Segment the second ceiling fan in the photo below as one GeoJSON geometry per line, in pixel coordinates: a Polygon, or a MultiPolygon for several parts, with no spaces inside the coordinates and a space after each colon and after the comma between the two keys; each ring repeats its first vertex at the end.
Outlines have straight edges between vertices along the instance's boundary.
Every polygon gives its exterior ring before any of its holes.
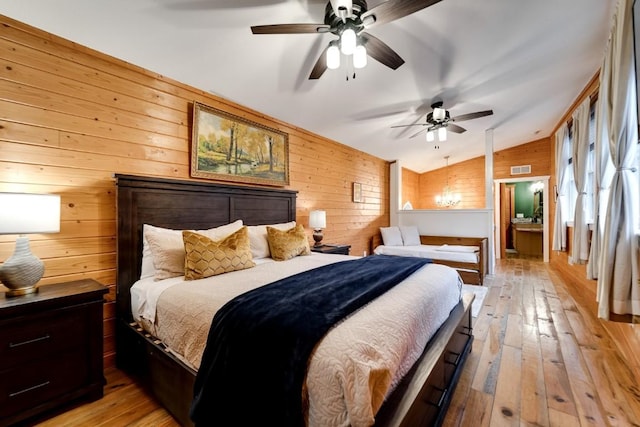
{"type": "Polygon", "coordinates": [[[426,123],[417,123],[411,124],[390,126],[393,128],[420,126],[427,127],[422,129],[409,137],[412,138],[421,134],[426,131],[427,133],[426,139],[429,143],[435,140],[435,132],[438,131],[438,138],[441,142],[446,140],[446,134],[447,130],[458,134],[465,133],[466,129],[453,123],[454,122],[459,122],[488,116],[493,114],[493,110],[488,110],[465,114],[453,117],[451,117],[449,111],[443,108],[443,101],[436,101],[430,107],[434,110],[426,115],[426,123]]]}
{"type": "Polygon", "coordinates": [[[313,24],[299,23],[251,26],[252,34],[293,34],[316,33],[332,33],[340,38],[332,40],[319,57],[310,74],[309,79],[319,79],[327,68],[334,69],[339,67],[341,55],[353,56],[353,68],[363,68],[366,64],[368,55],[390,68],[395,70],[405,62],[396,52],[383,42],[364,30],[401,18],[437,3],[442,0],[389,0],[376,6],[369,10],[365,0],[331,0],[326,4],[324,24],[313,24]]]}

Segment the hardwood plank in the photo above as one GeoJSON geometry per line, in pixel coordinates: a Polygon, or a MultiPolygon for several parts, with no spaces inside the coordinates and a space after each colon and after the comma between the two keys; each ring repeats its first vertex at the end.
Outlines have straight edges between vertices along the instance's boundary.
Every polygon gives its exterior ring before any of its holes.
{"type": "Polygon", "coordinates": [[[580,422],[577,417],[558,411],[554,409],[549,409],[550,421],[550,427],[579,427],[581,426],[580,422]]]}
{"type": "Polygon", "coordinates": [[[497,426],[518,426],[520,423],[520,398],[522,358],[521,350],[505,344],[502,349],[500,368],[492,410],[490,424],[492,427],[497,426]]]}
{"type": "MultiPolygon", "coordinates": [[[[475,390],[472,389],[464,409],[464,414],[460,426],[489,427],[490,423],[493,400],[493,396],[490,394],[475,390]]],[[[449,417],[448,414],[445,419],[449,417]]]]}
{"type": "Polygon", "coordinates": [[[521,420],[528,425],[549,425],[549,417],[548,410],[542,357],[537,328],[532,325],[523,325],[522,362],[522,374],[520,395],[521,397],[521,420]]]}
{"type": "Polygon", "coordinates": [[[522,326],[523,328],[522,316],[515,314],[509,314],[508,316],[506,333],[505,334],[504,344],[516,348],[522,348],[522,326]]]}

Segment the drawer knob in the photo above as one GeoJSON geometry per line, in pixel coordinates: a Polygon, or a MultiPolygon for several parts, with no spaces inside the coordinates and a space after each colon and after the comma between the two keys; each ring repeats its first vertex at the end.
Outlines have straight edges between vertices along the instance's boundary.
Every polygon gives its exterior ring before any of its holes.
{"type": "Polygon", "coordinates": [[[14,348],[33,343],[46,340],[50,338],[50,334],[46,334],[46,335],[36,338],[29,340],[16,343],[9,342],[9,348],[14,348]]]}

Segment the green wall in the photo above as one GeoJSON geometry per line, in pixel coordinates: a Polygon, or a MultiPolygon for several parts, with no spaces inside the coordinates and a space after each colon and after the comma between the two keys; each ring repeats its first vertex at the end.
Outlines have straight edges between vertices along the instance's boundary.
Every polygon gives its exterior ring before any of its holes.
{"type": "Polygon", "coordinates": [[[515,207],[516,213],[522,213],[525,218],[531,218],[533,215],[533,201],[534,195],[531,189],[532,182],[515,182],[515,207]]]}

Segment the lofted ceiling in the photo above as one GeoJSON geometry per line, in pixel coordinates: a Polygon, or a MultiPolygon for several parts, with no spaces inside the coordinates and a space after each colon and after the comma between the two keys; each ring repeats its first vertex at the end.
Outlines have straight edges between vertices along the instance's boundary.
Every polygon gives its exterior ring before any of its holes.
{"type": "MultiPolygon", "coordinates": [[[[386,43],[406,61],[395,71],[370,58],[366,68],[357,71],[355,80],[346,67],[326,71],[319,80],[307,79],[316,61],[334,34],[252,35],[250,25],[323,22],[326,0],[112,0],[104,1],[68,0],[0,0],[0,13],[7,16],[203,90],[208,91],[294,125],[387,160],[399,160],[402,165],[419,173],[443,167],[447,155],[451,164],[484,155],[486,130],[492,128],[495,151],[549,136],[555,125],[599,68],[602,61],[615,4],[614,0],[444,0],[406,17],[371,28],[368,32],[386,43]],[[391,128],[399,124],[423,123],[432,103],[440,99],[453,116],[492,109],[494,115],[460,123],[467,131],[462,134],[449,133],[447,142],[426,143],[424,134],[411,138],[421,127],[391,128]]],[[[383,3],[379,0],[369,0],[369,9],[383,3]]]]}

